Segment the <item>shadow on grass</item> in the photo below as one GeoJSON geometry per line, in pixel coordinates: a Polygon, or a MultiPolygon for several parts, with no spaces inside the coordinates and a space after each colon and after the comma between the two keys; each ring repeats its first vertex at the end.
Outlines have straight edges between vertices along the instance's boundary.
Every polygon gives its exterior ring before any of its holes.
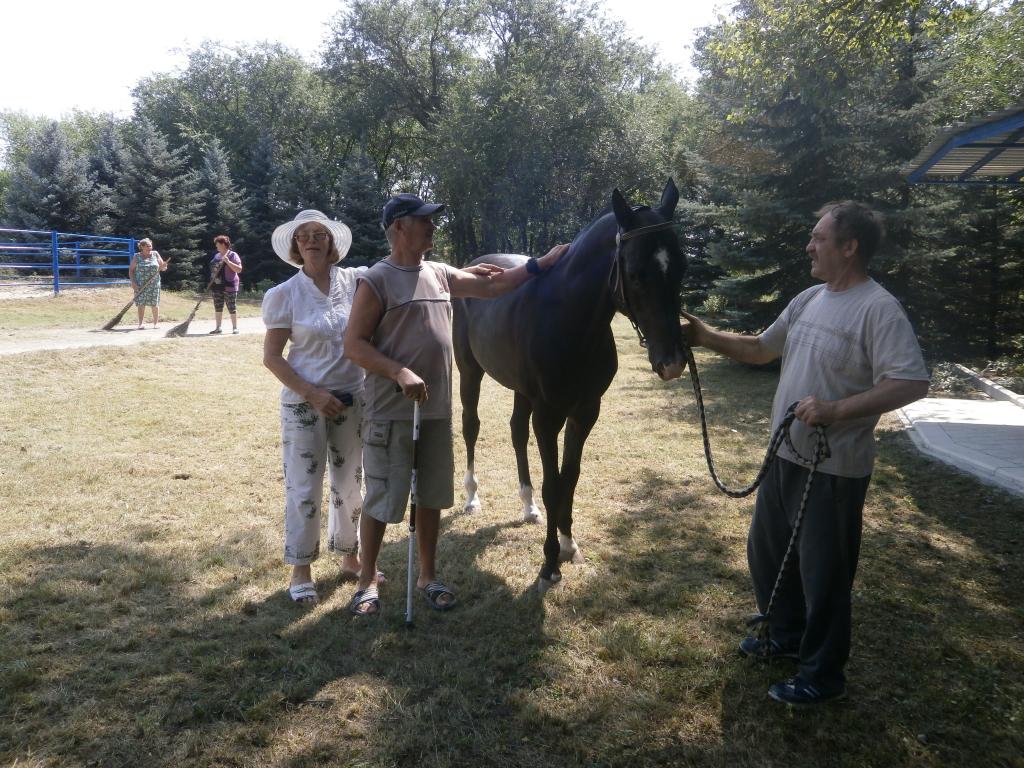
{"type": "MultiPolygon", "coordinates": [[[[392,765],[507,765],[531,754],[530,737],[543,744],[550,730],[523,701],[548,682],[543,657],[550,642],[544,629],[545,607],[535,589],[514,595],[501,580],[478,569],[473,562],[504,525],[462,535],[448,531],[442,537],[440,555],[451,583],[471,586],[472,597],[450,613],[433,612],[417,594],[415,630],[404,628],[404,541],[386,547],[381,562],[395,575],[382,592],[383,616],[369,620],[350,616],[344,608],[305,611],[277,592],[260,601],[242,601],[232,593],[244,586],[245,577],[203,595],[188,588],[193,563],[156,556],[129,544],[89,546],[85,543],[30,549],[6,567],[30,571],[0,603],[3,620],[3,702],[0,706],[0,742],[7,745],[0,758],[105,765],[343,764],[392,765]],[[316,714],[310,730],[301,730],[309,712],[316,714]]],[[[353,588],[328,581],[322,594],[353,588]]],[[[551,756],[538,755],[538,764],[547,764],[551,756]]]]}

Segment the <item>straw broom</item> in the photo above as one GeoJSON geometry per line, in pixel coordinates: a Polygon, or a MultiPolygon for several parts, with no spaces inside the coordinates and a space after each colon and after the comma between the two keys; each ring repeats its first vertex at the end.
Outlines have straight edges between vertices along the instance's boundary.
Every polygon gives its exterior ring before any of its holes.
{"type": "MultiPolygon", "coordinates": [[[[135,302],[135,294],[131,300],[125,305],[123,309],[104,325],[102,326],[101,330],[111,330],[119,324],[125,314],[135,302]]],[[[143,285],[139,292],[145,291],[153,281],[159,277],[159,270],[143,285]]],[[[171,260],[167,259],[165,263],[169,264],[171,260]]]]}
{"type": "Polygon", "coordinates": [[[185,321],[175,326],[166,333],[164,337],[181,337],[185,336],[189,325],[194,318],[199,307],[206,297],[218,276],[223,268],[224,263],[223,259],[215,269],[212,276],[203,293],[188,316],[185,321]]]}

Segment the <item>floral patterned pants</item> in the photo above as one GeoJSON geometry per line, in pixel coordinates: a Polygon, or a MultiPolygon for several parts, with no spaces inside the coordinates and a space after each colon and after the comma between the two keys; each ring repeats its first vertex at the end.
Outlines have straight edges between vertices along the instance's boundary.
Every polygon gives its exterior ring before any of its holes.
{"type": "Polygon", "coordinates": [[[329,489],[328,550],[345,555],[358,552],[358,528],[362,507],[361,484],[362,480],[361,441],[360,429],[362,409],[358,398],[337,418],[327,419],[307,402],[297,404],[281,403],[281,427],[285,488],[285,536],[284,559],[288,565],[307,565],[319,557],[324,470],[328,469],[329,489]]]}

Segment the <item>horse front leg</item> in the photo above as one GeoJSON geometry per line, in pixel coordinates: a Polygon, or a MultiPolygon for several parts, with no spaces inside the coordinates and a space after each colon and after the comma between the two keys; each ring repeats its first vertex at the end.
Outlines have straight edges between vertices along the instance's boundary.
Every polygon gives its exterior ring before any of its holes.
{"type": "Polygon", "coordinates": [[[528,453],[529,427],[529,422],[532,411],[532,405],[528,398],[516,391],[514,398],[514,406],[510,422],[511,436],[516,458],[519,483],[519,494],[523,504],[523,521],[527,523],[540,523],[541,513],[534,500],[534,491],[530,474],[528,453]]]}
{"type": "Polygon", "coordinates": [[[464,512],[471,514],[481,511],[481,504],[478,494],[478,484],[475,474],[475,444],[478,438],[480,429],[480,420],[478,414],[478,405],[483,374],[483,369],[473,360],[462,359],[459,364],[460,374],[460,397],[462,404],[462,430],[466,448],[467,466],[464,478],[464,485],[466,497],[464,512]]]}
{"type": "Polygon", "coordinates": [[[561,481],[558,465],[558,455],[557,436],[565,422],[565,416],[554,413],[535,410],[533,416],[533,425],[542,464],[543,477],[542,484],[542,496],[547,512],[547,527],[544,545],[544,564],[539,574],[538,587],[542,594],[560,581],[559,555],[560,549],[558,538],[557,522],[561,499],[561,481]]]}
{"type": "Polygon", "coordinates": [[[600,399],[577,406],[567,420],[564,439],[563,459],[560,475],[561,483],[562,505],[557,523],[559,534],[560,552],[559,557],[561,562],[571,561],[578,564],[584,561],[583,555],[572,533],[574,495],[580,473],[584,445],[599,416],[600,410],[600,399]]]}

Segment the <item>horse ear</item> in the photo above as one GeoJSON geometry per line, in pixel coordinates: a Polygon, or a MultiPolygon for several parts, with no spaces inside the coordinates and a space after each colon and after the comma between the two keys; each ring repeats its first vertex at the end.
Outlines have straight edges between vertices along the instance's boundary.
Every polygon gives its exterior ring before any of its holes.
{"type": "Polygon", "coordinates": [[[629,204],[619,190],[615,188],[612,193],[612,208],[620,229],[625,230],[633,228],[634,222],[634,214],[629,204]]]}
{"type": "Polygon", "coordinates": [[[666,219],[671,219],[679,199],[679,192],[672,178],[670,177],[663,192],[658,210],[666,219]]]}

